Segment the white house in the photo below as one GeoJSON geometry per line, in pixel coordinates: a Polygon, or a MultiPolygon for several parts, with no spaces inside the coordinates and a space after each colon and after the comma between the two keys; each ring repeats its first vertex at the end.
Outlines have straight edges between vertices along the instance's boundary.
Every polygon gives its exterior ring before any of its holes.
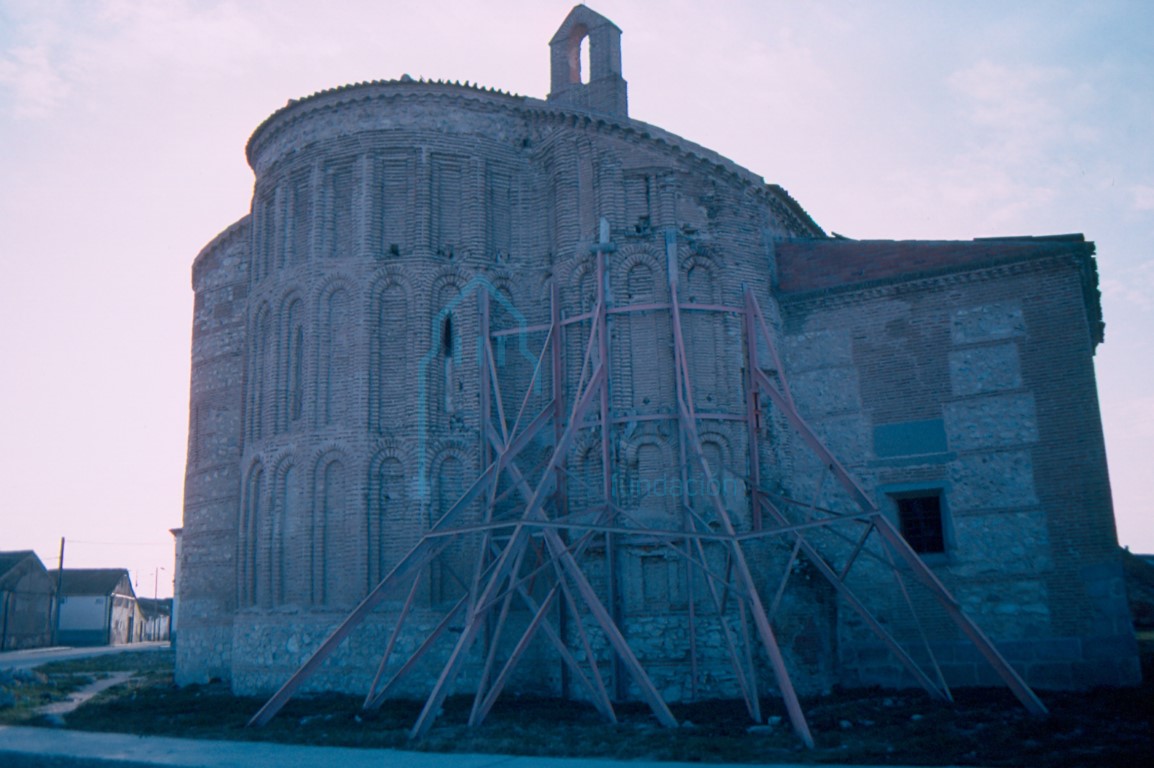
{"type": "MultiPolygon", "coordinates": [[[[61,645],[83,646],[88,645],[117,645],[141,641],[143,630],[141,615],[127,569],[64,569],[61,590],[58,641],[61,645]]],[[[54,580],[57,572],[52,571],[54,580]]]]}

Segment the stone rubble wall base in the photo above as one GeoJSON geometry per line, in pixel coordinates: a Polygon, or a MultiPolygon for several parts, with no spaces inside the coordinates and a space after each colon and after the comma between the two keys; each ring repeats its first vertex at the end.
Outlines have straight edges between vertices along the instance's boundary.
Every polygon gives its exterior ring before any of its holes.
{"type": "MultiPolygon", "coordinates": [[[[1042,690],[1083,690],[1098,686],[1132,686],[1141,684],[1141,672],[1137,656],[1137,645],[1133,633],[1121,635],[1089,638],[1067,637],[1009,641],[996,643],[1000,652],[1032,688],[1042,690]]],[[[917,683],[896,661],[881,643],[852,643],[841,647],[842,684],[847,687],[880,686],[890,688],[916,687],[917,683]]],[[[935,643],[932,647],[947,683],[952,687],[997,687],[1005,684],[972,643],[960,641],[953,643],[935,643]]],[[[923,653],[911,653],[920,664],[926,661],[923,653]]]]}

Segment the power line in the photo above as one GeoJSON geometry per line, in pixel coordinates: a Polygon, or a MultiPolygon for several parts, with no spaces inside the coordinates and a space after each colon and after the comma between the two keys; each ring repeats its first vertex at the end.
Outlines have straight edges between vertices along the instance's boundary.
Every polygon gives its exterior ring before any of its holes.
{"type": "Polygon", "coordinates": [[[110,542],[92,541],[76,540],[70,539],[69,544],[84,544],[108,546],[160,546],[171,545],[171,541],[167,542],[160,541],[146,542],[110,542]]]}

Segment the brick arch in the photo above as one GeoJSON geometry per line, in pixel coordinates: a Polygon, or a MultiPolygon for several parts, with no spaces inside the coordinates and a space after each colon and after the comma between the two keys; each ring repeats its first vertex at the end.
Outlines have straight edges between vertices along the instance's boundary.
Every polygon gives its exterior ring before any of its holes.
{"type": "Polygon", "coordinates": [[[561,279],[561,298],[565,313],[571,315],[585,313],[590,311],[595,307],[597,289],[596,284],[596,259],[591,255],[584,255],[567,262],[565,271],[561,279]]]}
{"type": "MultiPolygon", "coordinates": [[[[544,317],[548,317],[548,310],[550,306],[552,287],[555,282],[561,287],[565,285],[563,280],[558,283],[558,275],[551,270],[543,270],[538,273],[533,292],[533,295],[544,313],[544,317]]],[[[559,301],[562,297],[563,291],[559,291],[559,301]]]]}
{"type": "MultiPolygon", "coordinates": [[[[445,288],[456,287],[458,294],[472,280],[473,274],[463,268],[454,266],[447,266],[439,269],[431,278],[429,290],[430,301],[435,302],[444,295],[445,288]]],[[[440,306],[430,307],[434,313],[441,310],[440,306]]]]}
{"type": "Polygon", "coordinates": [[[305,559],[308,550],[304,514],[304,480],[295,455],[289,450],[278,456],[273,463],[272,480],[269,497],[270,531],[267,562],[268,602],[265,607],[302,603],[307,582],[307,570],[300,561],[305,559]]]}
{"type": "Polygon", "coordinates": [[[326,158],[319,169],[319,187],[317,191],[320,205],[314,218],[320,226],[320,236],[314,239],[319,249],[319,257],[326,259],[346,259],[355,256],[360,247],[360,230],[355,225],[355,211],[361,179],[358,154],[345,153],[326,158]]]}
{"type": "Polygon", "coordinates": [[[366,467],[371,470],[373,463],[383,457],[395,457],[408,464],[414,460],[414,448],[412,442],[392,436],[386,436],[375,440],[371,444],[368,451],[369,459],[366,467]]]}
{"type": "Polygon", "coordinates": [[[612,261],[623,273],[636,263],[643,260],[656,266],[664,263],[665,256],[664,251],[644,243],[632,242],[624,245],[619,249],[612,261]]]}
{"type": "Polygon", "coordinates": [[[275,332],[270,303],[266,300],[261,302],[252,316],[246,352],[247,382],[245,438],[251,442],[263,438],[268,425],[268,415],[270,408],[270,391],[273,387],[268,387],[269,377],[275,376],[275,366],[272,362],[275,345],[275,332]]]}
{"type": "Polygon", "coordinates": [[[312,305],[316,308],[320,307],[327,296],[338,290],[348,290],[352,296],[356,297],[360,295],[360,289],[354,276],[343,273],[335,273],[329,272],[312,287],[312,305]]]}
{"type": "Polygon", "coordinates": [[[418,385],[425,387],[427,412],[431,425],[444,426],[466,406],[460,396],[464,391],[466,361],[471,360],[473,337],[477,330],[476,323],[475,300],[471,295],[457,301],[474,277],[466,270],[450,266],[439,271],[430,284],[430,304],[428,313],[429,335],[427,342],[417,349],[414,356],[422,360],[423,380],[418,385]]]}
{"type": "Polygon", "coordinates": [[[315,295],[314,310],[315,365],[314,370],[314,423],[320,427],[339,425],[351,426],[355,396],[352,390],[353,366],[357,357],[357,330],[361,325],[354,309],[358,305],[357,290],[351,282],[343,277],[333,277],[326,281],[315,295]]]}
{"type": "Polygon", "coordinates": [[[667,300],[668,292],[666,286],[664,257],[649,247],[637,244],[624,246],[613,261],[612,274],[616,292],[620,297],[619,304],[654,302],[667,300]],[[648,270],[650,282],[647,293],[648,297],[635,295],[640,286],[631,284],[631,278],[635,280],[640,276],[642,270],[648,270]]]}
{"type": "Polygon", "coordinates": [[[286,185],[284,208],[285,225],[283,228],[285,240],[281,268],[291,268],[307,264],[311,258],[317,221],[314,200],[314,163],[310,157],[295,163],[284,172],[284,178],[286,185]]]}
{"type": "MultiPolygon", "coordinates": [[[[672,333],[669,310],[651,309],[616,316],[617,343],[612,350],[614,368],[619,385],[614,388],[614,406],[645,412],[654,412],[660,402],[673,402],[673,374],[672,333]]],[[[662,264],[652,251],[642,245],[623,249],[616,272],[615,284],[618,303],[626,306],[667,302],[668,298],[667,282],[662,264]]]]}
{"type": "MultiPolygon", "coordinates": [[[[525,291],[519,289],[516,277],[507,271],[503,270],[489,274],[486,278],[495,290],[512,306],[518,307],[517,296],[525,291]]],[[[504,313],[505,309],[490,295],[490,306],[491,312],[504,313]]]]}
{"type": "Polygon", "coordinates": [[[723,299],[723,287],[721,283],[722,272],[719,264],[712,258],[704,254],[692,253],[679,259],[682,284],[680,294],[681,301],[688,303],[709,304],[719,304],[723,299]]]}
{"type": "Polygon", "coordinates": [[[719,496],[723,506],[727,508],[736,521],[736,505],[744,506],[744,473],[733,473],[733,452],[729,438],[720,432],[711,430],[699,433],[703,453],[709,465],[713,483],[708,483],[704,473],[695,459],[690,461],[691,497],[690,502],[695,510],[703,519],[711,520],[715,517],[712,496],[719,496]]]}
{"type": "MultiPolygon", "coordinates": [[[[468,488],[475,477],[474,455],[462,442],[450,440],[435,445],[430,467],[431,489],[428,525],[434,525],[468,488]]],[[[429,598],[435,605],[457,600],[472,576],[471,570],[478,541],[478,537],[457,535],[430,567],[429,598]]],[[[474,502],[469,509],[463,510],[457,515],[454,526],[477,522],[477,506],[474,502]]]]}
{"type": "Polygon", "coordinates": [[[702,444],[711,443],[716,444],[720,452],[719,458],[724,466],[728,466],[732,458],[732,451],[730,438],[721,432],[711,430],[699,432],[699,438],[702,444]]]}
{"type": "Polygon", "coordinates": [[[591,430],[583,430],[576,438],[570,453],[570,460],[567,465],[568,481],[568,493],[571,505],[570,512],[579,511],[605,502],[602,485],[601,439],[591,430]]]}
{"type": "Polygon", "coordinates": [[[367,503],[366,527],[368,531],[368,585],[372,587],[381,580],[418,541],[423,527],[418,499],[413,487],[411,449],[398,441],[389,440],[379,442],[369,461],[367,469],[367,503]]]}
{"type": "Polygon", "coordinates": [[[508,265],[499,264],[501,265],[488,265],[477,273],[483,276],[495,285],[501,282],[510,282],[516,278],[515,274],[508,265]]]}
{"type": "Polygon", "coordinates": [[[673,462],[673,448],[668,437],[652,428],[643,428],[623,442],[625,460],[628,466],[636,466],[638,459],[638,451],[642,445],[659,445],[667,460],[673,462]]]}
{"type": "MultiPolygon", "coordinates": [[[[733,454],[731,443],[728,437],[720,432],[714,431],[704,431],[699,433],[703,453],[710,466],[710,472],[720,481],[725,476],[734,477],[732,460],[733,454]]],[[[701,472],[696,462],[692,461],[690,466],[696,474],[701,472]]]]}
{"type": "MultiPolygon", "coordinates": [[[[570,318],[589,313],[595,308],[597,292],[596,277],[596,262],[592,254],[568,261],[558,277],[560,290],[560,313],[562,318],[570,318]]],[[[586,320],[580,323],[566,325],[562,336],[564,343],[564,387],[572,393],[579,379],[590,332],[590,322],[586,320]]]]}
{"type": "Polygon", "coordinates": [[[513,274],[505,270],[490,273],[486,278],[495,289],[504,294],[507,299],[513,304],[515,293],[516,279],[513,274]]]}
{"type": "Polygon", "coordinates": [[[252,607],[258,605],[263,597],[258,588],[262,571],[267,571],[266,555],[262,555],[264,528],[268,522],[269,508],[269,491],[264,463],[258,456],[250,462],[244,481],[238,536],[238,573],[238,601],[242,607],[252,607]]]}
{"type": "MultiPolygon", "coordinates": [[[[440,471],[442,466],[447,460],[454,459],[460,461],[463,467],[472,470],[476,464],[476,454],[465,441],[452,438],[434,441],[429,447],[430,461],[429,459],[430,477],[435,479],[440,471]]],[[[439,514],[428,522],[435,523],[439,514]]],[[[430,514],[436,514],[434,509],[430,509],[430,514]]],[[[456,497],[449,502],[455,501],[456,497]]]]}
{"type": "Polygon", "coordinates": [[[305,292],[299,286],[291,286],[282,292],[277,303],[277,310],[278,316],[283,316],[290,307],[295,303],[299,302],[305,305],[305,292]]]}
{"type": "MultiPolygon", "coordinates": [[[[732,340],[739,329],[739,321],[722,312],[704,311],[690,311],[682,313],[682,329],[685,340],[687,363],[692,373],[695,407],[708,411],[728,407],[736,401],[740,371],[732,362],[741,352],[732,340]]],[[[680,259],[681,284],[679,292],[681,301],[687,303],[716,305],[725,303],[726,297],[722,268],[713,257],[700,253],[689,253],[680,259]]]]}
{"type": "MultiPolygon", "coordinates": [[[[506,408],[514,408],[521,400],[536,368],[536,355],[541,349],[537,346],[545,336],[518,332],[491,339],[495,366],[506,408]]],[[[491,276],[490,281],[496,295],[489,295],[490,328],[494,331],[518,331],[541,321],[541,315],[548,318],[548,303],[544,305],[543,313],[529,301],[517,301],[532,296],[533,286],[526,281],[518,283],[515,276],[503,270],[491,276]]],[[[540,372],[539,386],[548,387],[549,370],[540,372]]]]}
{"type": "MultiPolygon", "coordinates": [[[[436,324],[438,320],[438,315],[458,298],[469,284],[473,276],[464,270],[459,268],[452,267],[441,270],[434,276],[429,288],[429,299],[430,303],[428,315],[431,323],[436,324]]],[[[455,304],[451,312],[453,318],[458,320],[463,317],[461,310],[465,309],[469,299],[455,304]]],[[[430,326],[433,340],[437,338],[440,329],[430,326]]],[[[463,324],[457,322],[458,329],[463,324]]]]}
{"type": "Polygon", "coordinates": [[[283,215],[280,210],[282,194],[279,190],[279,184],[260,180],[255,187],[253,204],[254,222],[252,238],[253,254],[251,280],[253,284],[259,283],[268,277],[280,261],[281,230],[280,223],[283,215]]]}
{"type": "Polygon", "coordinates": [[[627,484],[625,500],[635,522],[645,526],[673,528],[681,518],[678,513],[680,502],[678,496],[672,492],[672,481],[680,482],[679,464],[675,459],[673,448],[666,437],[654,431],[646,431],[631,438],[625,445],[626,467],[625,477],[627,484]]]}
{"type": "Polygon", "coordinates": [[[416,406],[414,396],[416,377],[412,340],[424,331],[416,321],[414,294],[406,274],[394,268],[378,273],[368,290],[365,316],[369,322],[369,361],[367,402],[368,406],[368,427],[371,433],[383,434],[412,422],[416,406]]]}
{"type": "Polygon", "coordinates": [[[403,293],[407,301],[411,302],[415,293],[412,287],[411,274],[407,268],[393,266],[375,271],[371,276],[367,290],[363,293],[364,311],[370,315],[374,309],[374,304],[379,294],[384,290],[394,287],[399,288],[403,293]]]}
{"type": "Polygon", "coordinates": [[[659,292],[658,281],[659,272],[656,268],[645,260],[637,260],[624,271],[624,301],[629,304],[640,303],[650,303],[656,300],[659,292]]]}
{"type": "Polygon", "coordinates": [[[581,60],[583,51],[587,61],[588,59],[588,51],[586,47],[588,43],[589,29],[585,24],[574,24],[569,31],[568,47],[566,51],[566,61],[568,65],[567,78],[568,83],[572,85],[580,85],[589,83],[590,73],[582,70],[581,60]]]}
{"type": "Polygon", "coordinates": [[[309,327],[308,306],[302,292],[294,287],[282,295],[277,313],[278,323],[276,347],[276,374],[274,414],[276,433],[283,433],[302,427],[305,419],[306,385],[308,372],[307,357],[307,335],[304,330],[309,327]]]}
{"type": "Polygon", "coordinates": [[[352,463],[347,452],[341,446],[329,445],[321,450],[312,463],[312,512],[310,561],[310,602],[331,607],[345,607],[353,605],[365,596],[367,577],[367,534],[365,517],[359,509],[352,463]]]}

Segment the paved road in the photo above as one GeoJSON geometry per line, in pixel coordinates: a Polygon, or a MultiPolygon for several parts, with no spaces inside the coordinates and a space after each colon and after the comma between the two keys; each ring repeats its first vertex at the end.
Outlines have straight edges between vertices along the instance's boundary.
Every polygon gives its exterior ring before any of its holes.
{"type": "Polygon", "coordinates": [[[0,669],[26,669],[42,665],[50,662],[77,659],[129,651],[154,650],[166,649],[172,646],[165,640],[164,642],[146,642],[115,646],[83,647],[62,647],[40,648],[6,652],[0,653],[0,669]]]}
{"type": "MultiPolygon", "coordinates": [[[[527,768],[700,768],[700,763],[663,763],[640,761],[618,762],[600,759],[521,757],[494,755],[429,753],[333,747],[311,747],[264,743],[196,740],[9,726],[0,726],[0,765],[87,768],[94,757],[109,761],[100,766],[179,766],[187,768],[305,768],[338,766],[345,768],[527,768]]],[[[779,764],[776,768],[799,768],[779,764]]]]}

